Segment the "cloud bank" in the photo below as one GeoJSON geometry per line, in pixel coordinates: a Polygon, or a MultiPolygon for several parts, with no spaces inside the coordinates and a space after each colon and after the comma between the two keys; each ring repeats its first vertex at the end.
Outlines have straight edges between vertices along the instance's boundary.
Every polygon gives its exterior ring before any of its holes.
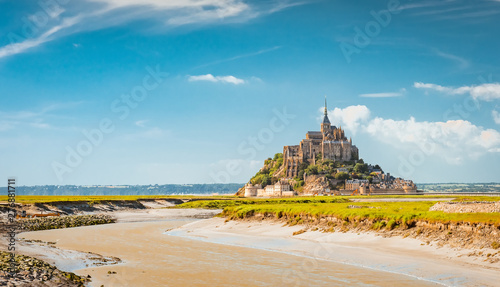
{"type": "Polygon", "coordinates": [[[370,118],[371,111],[365,106],[361,104],[356,106],[349,106],[343,109],[337,108],[330,112],[332,125],[336,123],[341,124],[343,128],[353,134],[360,132],[368,135],[377,140],[388,144],[398,149],[405,150],[420,149],[425,146],[427,150],[431,150],[434,156],[441,157],[451,164],[461,164],[465,158],[475,159],[489,153],[500,153],[500,132],[493,129],[487,129],[475,125],[468,121],[462,120],[451,120],[444,122],[438,122],[418,121],[412,117],[407,120],[401,120],[385,119],[381,117],[370,118]]]}
{"type": "Polygon", "coordinates": [[[422,89],[431,90],[446,94],[453,95],[461,95],[468,94],[476,100],[491,101],[498,99],[500,99],[500,83],[487,83],[476,86],[464,86],[456,88],[452,87],[448,87],[430,83],[415,82],[414,87],[418,89],[422,89]]]}
{"type": "Polygon", "coordinates": [[[243,84],[247,81],[240,79],[230,75],[226,76],[214,76],[211,74],[205,74],[207,75],[189,76],[188,80],[192,82],[193,81],[202,81],[217,82],[234,84],[235,85],[243,84]]]}

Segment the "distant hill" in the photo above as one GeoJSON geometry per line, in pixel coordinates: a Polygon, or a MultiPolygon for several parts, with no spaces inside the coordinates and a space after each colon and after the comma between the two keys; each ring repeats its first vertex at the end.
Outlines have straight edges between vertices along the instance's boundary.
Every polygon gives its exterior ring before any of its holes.
{"type": "Polygon", "coordinates": [[[418,189],[427,192],[443,193],[450,192],[465,192],[469,193],[474,192],[478,192],[482,193],[489,192],[500,192],[500,183],[417,183],[418,189]]]}
{"type": "MultiPolygon", "coordinates": [[[[240,187],[245,184],[239,183],[230,183],[228,184],[187,184],[183,185],[177,184],[155,185],[117,185],[113,186],[93,185],[84,186],[70,185],[50,185],[28,186],[16,186],[16,195],[172,195],[195,194],[205,194],[210,195],[214,193],[223,194],[235,194],[240,187]]],[[[0,187],[0,194],[7,194],[7,187],[0,187]]]]}

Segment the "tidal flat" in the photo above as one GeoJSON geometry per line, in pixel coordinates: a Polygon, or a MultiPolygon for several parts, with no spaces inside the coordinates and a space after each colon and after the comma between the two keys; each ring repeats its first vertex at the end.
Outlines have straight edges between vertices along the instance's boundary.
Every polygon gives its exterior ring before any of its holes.
{"type": "MultiPolygon", "coordinates": [[[[45,242],[56,242],[56,248],[81,252],[91,252],[106,257],[116,257],[122,261],[117,264],[94,266],[73,270],[77,274],[84,276],[90,275],[92,279],[88,286],[203,286],[207,285],[220,286],[310,286],[387,286],[388,283],[399,286],[436,286],[442,284],[392,271],[386,271],[312,257],[305,253],[287,252],[286,247],[296,246],[305,240],[292,237],[292,233],[288,234],[289,239],[284,239],[279,236],[267,242],[274,242],[278,248],[255,245],[257,235],[216,231],[218,226],[225,223],[222,218],[198,219],[194,217],[207,216],[207,212],[217,213],[221,211],[162,209],[164,210],[130,211],[117,214],[118,223],[113,224],[21,233],[20,237],[30,240],[39,240],[45,242]],[[235,238],[248,244],[232,244],[235,238]],[[226,242],[217,239],[225,236],[226,242]],[[206,231],[213,228],[213,234],[206,231]]],[[[270,226],[276,230],[281,226],[270,226]]],[[[237,228],[244,230],[246,225],[237,228]]],[[[67,268],[60,264],[59,269],[67,268]]]]}

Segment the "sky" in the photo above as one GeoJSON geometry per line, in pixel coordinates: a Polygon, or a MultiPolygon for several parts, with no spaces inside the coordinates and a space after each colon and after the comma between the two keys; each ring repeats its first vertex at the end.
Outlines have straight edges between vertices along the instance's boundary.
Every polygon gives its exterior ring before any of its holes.
{"type": "Polygon", "coordinates": [[[500,1],[425,1],[396,0],[382,1],[283,0],[269,1],[225,0],[61,0],[21,1],[0,0],[0,172],[6,183],[9,176],[16,176],[18,185],[170,184],[247,182],[262,166],[264,160],[283,150],[283,146],[299,144],[307,131],[319,130],[326,95],[330,121],[345,130],[366,162],[380,165],[385,171],[420,183],[443,182],[498,182],[500,167],[500,29],[500,1]]]}

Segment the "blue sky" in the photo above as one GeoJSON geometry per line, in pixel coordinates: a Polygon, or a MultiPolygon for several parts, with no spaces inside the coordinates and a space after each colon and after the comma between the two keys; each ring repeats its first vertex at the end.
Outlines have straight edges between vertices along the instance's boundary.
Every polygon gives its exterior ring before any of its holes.
{"type": "Polygon", "coordinates": [[[347,130],[366,162],[381,164],[386,172],[421,182],[498,182],[500,155],[500,40],[500,1],[345,1],[139,0],[45,0],[39,1],[0,1],[0,152],[2,159],[0,174],[17,177],[19,185],[58,184],[140,184],[245,182],[260,168],[264,159],[282,150],[283,145],[298,144],[308,130],[318,130],[325,94],[331,122],[347,130]]]}

